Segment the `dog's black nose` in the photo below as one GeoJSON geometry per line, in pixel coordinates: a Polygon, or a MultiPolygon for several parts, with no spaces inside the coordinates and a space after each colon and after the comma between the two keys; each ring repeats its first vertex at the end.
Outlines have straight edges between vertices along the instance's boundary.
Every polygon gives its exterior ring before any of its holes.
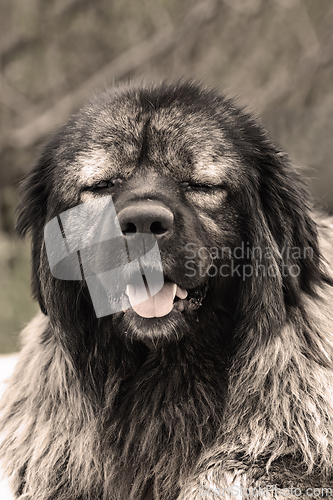
{"type": "Polygon", "coordinates": [[[118,213],[118,219],[121,229],[124,234],[133,233],[141,233],[152,234],[158,238],[166,235],[172,231],[174,220],[174,216],[170,209],[161,204],[150,202],[140,202],[127,206],[118,213]]]}

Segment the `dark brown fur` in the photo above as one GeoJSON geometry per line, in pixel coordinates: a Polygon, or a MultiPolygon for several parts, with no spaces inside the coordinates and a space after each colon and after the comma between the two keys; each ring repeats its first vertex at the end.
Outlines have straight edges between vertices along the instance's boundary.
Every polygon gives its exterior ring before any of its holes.
{"type": "MultiPolygon", "coordinates": [[[[24,186],[24,195],[19,210],[18,233],[32,232],[33,291],[43,311],[23,331],[24,347],[2,404],[2,459],[17,498],[33,500],[182,500],[229,497],[223,488],[273,485],[300,488],[333,486],[333,402],[332,329],[333,288],[332,271],[322,254],[332,257],[332,219],[316,223],[306,189],[286,154],[277,148],[254,118],[217,93],[190,83],[131,86],[108,91],[90,103],[49,141],[24,186]],[[169,237],[159,240],[164,275],[190,292],[183,313],[173,311],[166,317],[148,320],[135,314],[133,309],[97,320],[84,282],[57,281],[50,273],[43,241],[43,228],[50,219],[78,203],[111,193],[117,212],[134,200],[156,199],[174,213],[174,225],[169,237]],[[187,272],[188,242],[195,248],[229,247],[233,251],[244,242],[250,248],[269,248],[267,255],[243,256],[237,262],[242,270],[259,264],[256,276],[201,276],[187,272]],[[312,249],[301,255],[286,253],[285,248],[312,249]],[[279,271],[274,276],[267,273],[268,265],[279,271]],[[106,187],[98,185],[101,180],[113,181],[106,187]]],[[[193,268],[210,269],[212,257],[196,251],[193,268]]],[[[215,262],[230,269],[231,257],[219,256],[215,262]]]]}

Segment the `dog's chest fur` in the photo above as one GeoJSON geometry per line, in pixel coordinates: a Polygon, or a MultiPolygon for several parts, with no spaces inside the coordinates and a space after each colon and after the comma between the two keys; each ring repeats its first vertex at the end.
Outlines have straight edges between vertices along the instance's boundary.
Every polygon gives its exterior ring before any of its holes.
{"type": "Polygon", "coordinates": [[[189,475],[201,453],[214,443],[222,418],[226,384],[226,373],[224,365],[208,356],[203,364],[193,352],[193,348],[181,350],[176,344],[173,349],[163,352],[151,354],[135,373],[120,383],[116,392],[114,382],[119,376],[113,377],[106,382],[105,406],[102,420],[104,428],[102,434],[108,444],[109,456],[105,456],[104,461],[109,463],[108,471],[109,481],[126,496],[125,489],[131,487],[131,494],[139,496],[153,487],[157,491],[168,491],[176,494],[179,483],[189,475]]]}

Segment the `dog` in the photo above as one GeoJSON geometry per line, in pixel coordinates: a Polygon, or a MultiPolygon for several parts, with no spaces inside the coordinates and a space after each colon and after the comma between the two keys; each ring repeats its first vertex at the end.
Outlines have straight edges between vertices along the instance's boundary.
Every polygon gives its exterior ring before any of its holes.
{"type": "Polygon", "coordinates": [[[16,498],[37,500],[189,500],[231,498],[236,495],[266,494],[268,498],[307,498],[315,493],[331,495],[333,475],[333,327],[332,220],[314,213],[307,188],[287,154],[275,145],[254,115],[237,107],[233,100],[189,80],[172,83],[133,83],[104,91],[77,113],[48,141],[23,186],[23,196],[18,209],[17,232],[23,236],[32,233],[32,290],[42,309],[22,333],[24,348],[2,403],[1,426],[2,433],[1,456],[16,498]]]}

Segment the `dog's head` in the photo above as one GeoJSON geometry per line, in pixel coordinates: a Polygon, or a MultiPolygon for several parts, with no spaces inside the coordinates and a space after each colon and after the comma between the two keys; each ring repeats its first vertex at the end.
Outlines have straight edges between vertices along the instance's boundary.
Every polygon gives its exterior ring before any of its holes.
{"type": "Polygon", "coordinates": [[[214,325],[214,329],[240,335],[249,328],[260,338],[277,333],[291,308],[300,306],[302,293],[313,293],[314,286],[323,279],[317,242],[316,227],[311,217],[307,192],[287,156],[272,143],[265,131],[251,115],[235,107],[234,102],[192,83],[165,84],[123,87],[103,93],[72,118],[46,145],[37,164],[26,180],[17,225],[20,235],[32,230],[33,289],[42,309],[58,332],[72,330],[77,341],[91,346],[99,326],[122,337],[148,340],[180,338],[189,332],[214,325]],[[74,258],[66,261],[66,276],[51,268],[62,259],[49,260],[53,245],[74,258]],[[108,314],[108,300],[122,304],[108,314]],[[118,268],[123,270],[111,278],[107,273],[118,268]],[[153,285],[150,289],[149,275],[154,276],[153,285]],[[74,265],[78,274],[72,275],[74,265]],[[104,287],[105,296],[99,292],[104,287]]]}

